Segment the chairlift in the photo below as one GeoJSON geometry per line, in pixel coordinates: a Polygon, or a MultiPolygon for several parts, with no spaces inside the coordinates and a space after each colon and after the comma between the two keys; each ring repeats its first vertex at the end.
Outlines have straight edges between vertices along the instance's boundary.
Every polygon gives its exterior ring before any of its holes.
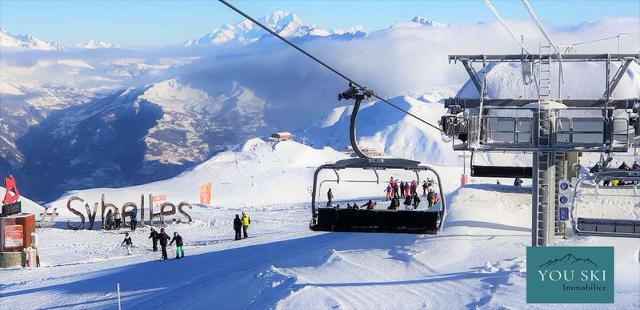
{"type": "Polygon", "coordinates": [[[477,156],[478,156],[477,152],[472,151],[471,156],[470,169],[472,178],[473,177],[506,178],[521,178],[523,179],[528,178],[528,179],[532,178],[532,167],[528,166],[506,166],[486,165],[482,165],[478,164],[477,156]]]}
{"type": "Polygon", "coordinates": [[[640,171],[627,171],[618,169],[599,172],[582,178],[576,184],[573,197],[571,213],[572,226],[577,235],[590,235],[620,237],[640,237],[640,171]],[[617,201],[631,206],[621,210],[610,202],[617,201]],[[618,212],[627,211],[623,215],[605,216],[606,213],[610,213],[617,209],[618,212]],[[601,201],[599,206],[588,205],[587,201],[596,202],[601,201]]]}
{"type": "MultiPolygon", "coordinates": [[[[425,233],[436,234],[442,227],[446,213],[446,201],[440,177],[436,170],[417,161],[398,158],[373,158],[364,153],[357,144],[356,131],[356,123],[361,101],[370,97],[371,91],[350,84],[349,89],[338,96],[339,99],[356,99],[350,119],[350,142],[354,152],[359,157],[337,161],[332,164],[325,164],[316,169],[313,182],[311,208],[312,212],[310,228],[315,231],[375,232],[425,233]],[[325,194],[326,184],[355,183],[369,183],[376,187],[381,183],[380,172],[391,173],[390,175],[410,172],[420,184],[422,174],[428,173],[434,176],[432,187],[439,194],[439,203],[435,206],[427,209],[409,210],[365,209],[356,209],[336,208],[332,205],[321,205],[319,196],[325,194]],[[341,178],[341,174],[351,170],[365,171],[370,175],[374,175],[376,179],[349,179],[341,178]],[[333,171],[334,178],[320,180],[320,173],[326,170],[333,171]]],[[[384,189],[380,187],[380,192],[384,189]]]]}

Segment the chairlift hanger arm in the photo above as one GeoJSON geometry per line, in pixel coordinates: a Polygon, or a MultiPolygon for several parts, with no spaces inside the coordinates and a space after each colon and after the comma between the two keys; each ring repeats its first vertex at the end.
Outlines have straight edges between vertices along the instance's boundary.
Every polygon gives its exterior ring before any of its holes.
{"type": "MultiPolygon", "coordinates": [[[[324,67],[346,80],[352,85],[360,89],[367,89],[365,87],[355,81],[304,50],[261,23],[225,0],[217,0],[234,11],[241,15],[287,44],[324,67]]],[[[431,127],[439,131],[443,131],[440,127],[432,124],[412,113],[394,104],[382,97],[376,94],[372,91],[370,91],[371,96],[376,98],[385,103],[406,114],[431,127]]]]}

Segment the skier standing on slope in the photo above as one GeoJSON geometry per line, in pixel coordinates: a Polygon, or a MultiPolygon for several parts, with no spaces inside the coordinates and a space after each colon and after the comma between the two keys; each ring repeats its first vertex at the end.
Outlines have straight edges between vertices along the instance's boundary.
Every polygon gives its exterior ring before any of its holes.
{"type": "Polygon", "coordinates": [[[116,212],[118,211],[114,212],[115,226],[116,229],[120,229],[121,225],[121,217],[120,212],[116,212]]]}
{"type": "Polygon", "coordinates": [[[175,240],[176,246],[176,259],[183,258],[184,256],[183,245],[183,241],[181,236],[176,232],[174,232],[174,236],[169,245],[172,245],[175,240]]]}
{"type": "Polygon", "coordinates": [[[167,243],[170,238],[169,235],[166,234],[164,228],[161,228],[161,230],[158,236],[158,239],[160,243],[162,252],[162,256],[161,260],[164,260],[168,259],[167,256],[167,243]]]}
{"type": "Polygon", "coordinates": [[[137,224],[137,210],[134,210],[131,214],[131,219],[130,223],[131,227],[131,231],[135,231],[137,224]]]}
{"type": "Polygon", "coordinates": [[[153,246],[153,250],[154,252],[157,251],[157,246],[159,235],[157,231],[152,227],[151,230],[150,234],[148,238],[151,239],[152,239],[153,246]]]}
{"type": "Polygon", "coordinates": [[[248,232],[247,232],[249,225],[251,222],[249,216],[244,212],[242,212],[242,219],[241,217],[243,232],[243,237],[244,239],[248,238],[248,232]]]}
{"type": "Polygon", "coordinates": [[[238,214],[236,214],[233,222],[233,226],[235,233],[235,240],[240,240],[242,239],[241,234],[242,222],[238,214]]]}
{"type": "Polygon", "coordinates": [[[109,230],[113,229],[114,225],[114,221],[113,212],[112,210],[109,210],[106,215],[106,229],[109,230]]]}
{"type": "Polygon", "coordinates": [[[121,242],[121,246],[124,245],[126,246],[127,254],[127,255],[131,255],[132,240],[130,236],[129,237],[129,233],[125,233],[125,237],[122,243],[121,242]]]}

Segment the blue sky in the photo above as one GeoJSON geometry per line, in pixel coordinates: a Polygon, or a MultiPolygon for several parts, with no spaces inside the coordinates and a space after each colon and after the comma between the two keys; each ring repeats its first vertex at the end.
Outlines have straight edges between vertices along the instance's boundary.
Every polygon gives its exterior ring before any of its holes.
{"type": "MultiPolygon", "coordinates": [[[[92,39],[114,42],[126,47],[157,47],[179,44],[188,39],[200,36],[221,24],[237,22],[242,18],[216,1],[176,1],[170,0],[148,1],[90,1],[72,0],[62,1],[0,0],[0,25],[12,34],[28,34],[67,45],[92,39]]],[[[305,23],[314,24],[326,29],[362,25],[368,30],[384,28],[397,21],[408,20],[417,15],[448,24],[464,24],[491,21],[495,18],[484,6],[481,0],[420,1],[318,1],[254,1],[245,0],[231,2],[253,16],[265,16],[276,10],[295,12],[305,23]]],[[[594,21],[604,17],[629,16],[640,17],[640,0],[583,0],[579,1],[545,0],[532,0],[532,4],[544,24],[558,26],[573,25],[588,21],[594,21]]],[[[493,0],[494,4],[506,19],[519,20],[530,18],[519,0],[493,0]]]]}

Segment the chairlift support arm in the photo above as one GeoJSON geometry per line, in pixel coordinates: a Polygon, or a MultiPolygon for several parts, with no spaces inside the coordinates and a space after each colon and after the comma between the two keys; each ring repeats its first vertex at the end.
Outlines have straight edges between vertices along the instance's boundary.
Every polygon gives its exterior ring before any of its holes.
{"type": "Polygon", "coordinates": [[[463,65],[479,93],[480,94],[482,93],[482,89],[481,82],[479,78],[477,73],[470,62],[466,59],[462,59],[461,61],[463,65]]]}
{"type": "MultiPolygon", "coordinates": [[[[634,60],[633,58],[628,58],[630,59],[625,59],[623,63],[618,69],[609,83],[606,91],[604,95],[603,93],[603,98],[606,98],[608,102],[610,97],[613,93],[622,77],[626,71],[627,69],[634,60]]],[[[609,72],[607,72],[607,76],[609,76],[609,72]]]]}

